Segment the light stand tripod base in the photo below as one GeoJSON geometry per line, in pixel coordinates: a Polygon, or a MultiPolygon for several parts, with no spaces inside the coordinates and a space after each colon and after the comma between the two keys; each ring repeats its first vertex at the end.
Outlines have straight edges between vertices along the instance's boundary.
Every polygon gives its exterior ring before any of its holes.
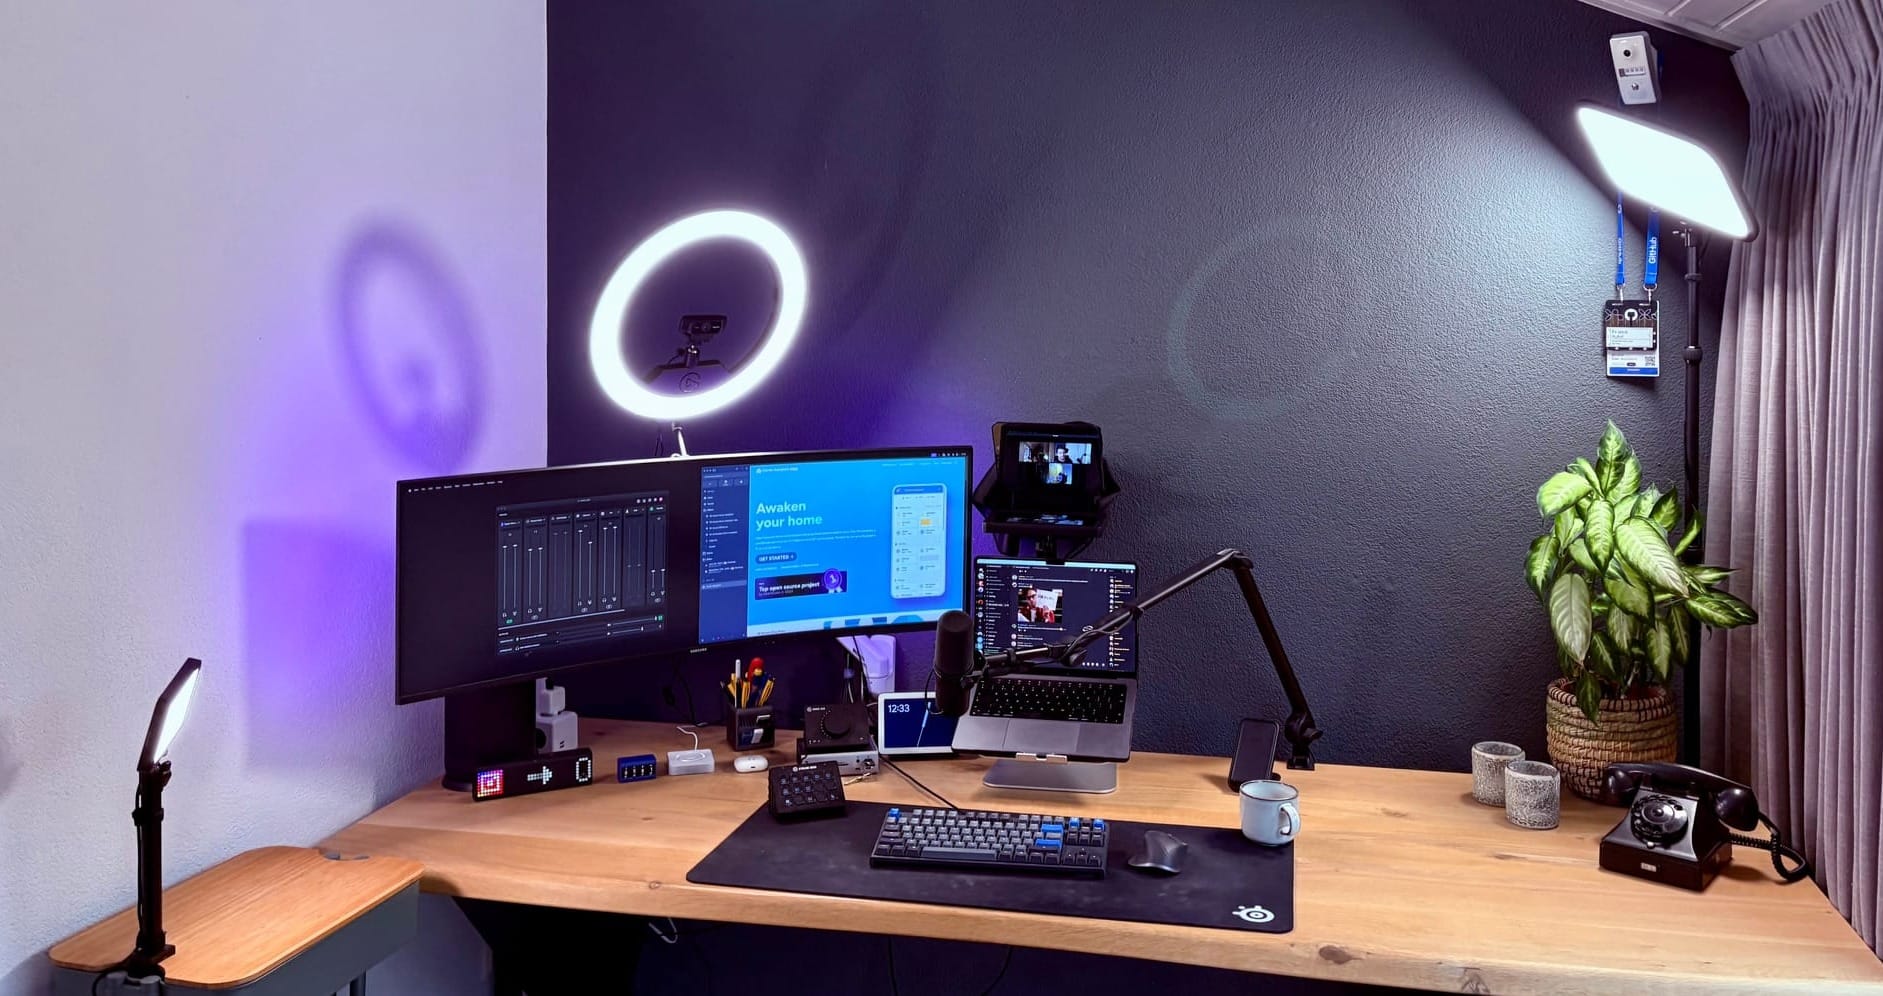
{"type": "Polygon", "coordinates": [[[1115,792],[1118,786],[1117,765],[1113,762],[1048,762],[1006,758],[997,760],[984,777],[983,784],[991,788],[1037,791],[1107,794],[1115,792]]]}

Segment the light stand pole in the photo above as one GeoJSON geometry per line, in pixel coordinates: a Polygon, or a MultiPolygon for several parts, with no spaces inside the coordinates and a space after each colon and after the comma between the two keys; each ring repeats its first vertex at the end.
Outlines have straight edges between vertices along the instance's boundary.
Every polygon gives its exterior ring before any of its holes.
{"type": "MultiPolygon", "coordinates": [[[[1699,243],[1694,226],[1684,221],[1677,226],[1686,252],[1686,289],[1685,402],[1683,428],[1684,462],[1683,520],[1690,529],[1699,514],[1700,459],[1699,438],[1700,375],[1704,352],[1699,340],[1699,243]]],[[[1689,614],[1687,621],[1687,654],[1682,666],[1682,718],[1679,757],[1682,763],[1697,765],[1700,757],[1700,680],[1699,659],[1700,623],[1689,614]]],[[[1702,548],[1698,535],[1682,555],[1688,564],[1698,563],[1702,548]]]]}

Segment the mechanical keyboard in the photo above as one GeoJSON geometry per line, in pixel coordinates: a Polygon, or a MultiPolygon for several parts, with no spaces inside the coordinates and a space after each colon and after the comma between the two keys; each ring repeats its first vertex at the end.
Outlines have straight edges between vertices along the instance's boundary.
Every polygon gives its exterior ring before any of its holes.
{"type": "Polygon", "coordinates": [[[1010,676],[988,679],[976,689],[970,715],[1001,718],[1059,720],[1075,722],[1120,724],[1124,722],[1127,697],[1127,688],[1118,682],[1099,680],[1058,680],[1010,676]]]}
{"type": "Polygon", "coordinates": [[[1002,812],[899,807],[888,810],[869,859],[873,866],[974,868],[984,870],[1011,870],[1026,873],[1104,877],[1109,833],[1105,820],[1002,812]]]}

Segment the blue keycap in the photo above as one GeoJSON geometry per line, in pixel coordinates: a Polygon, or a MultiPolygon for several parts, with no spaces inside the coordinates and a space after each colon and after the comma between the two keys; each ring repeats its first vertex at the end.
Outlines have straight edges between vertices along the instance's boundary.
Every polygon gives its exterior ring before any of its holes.
{"type": "Polygon", "coordinates": [[[1034,840],[1034,846],[1038,848],[1058,850],[1061,846],[1061,841],[1053,839],[1046,839],[1043,838],[1034,840]]]}
{"type": "Polygon", "coordinates": [[[1042,832],[1055,833],[1063,832],[1065,825],[1058,823],[1043,823],[1040,828],[1042,832]]]}

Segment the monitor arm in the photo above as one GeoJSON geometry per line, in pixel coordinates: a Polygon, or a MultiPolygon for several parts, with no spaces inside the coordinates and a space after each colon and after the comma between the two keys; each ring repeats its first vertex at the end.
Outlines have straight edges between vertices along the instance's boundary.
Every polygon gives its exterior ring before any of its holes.
{"type": "Polygon", "coordinates": [[[1232,571],[1292,709],[1283,729],[1291,749],[1289,769],[1313,770],[1312,743],[1322,735],[1256,584],[1252,559],[1237,549],[1225,549],[1190,567],[1146,596],[1120,606],[1069,642],[1027,648],[988,656],[981,667],[984,677],[1024,670],[1034,663],[1078,661],[1093,644],[1134,622],[1150,608],[1224,568],[1232,571]]]}

